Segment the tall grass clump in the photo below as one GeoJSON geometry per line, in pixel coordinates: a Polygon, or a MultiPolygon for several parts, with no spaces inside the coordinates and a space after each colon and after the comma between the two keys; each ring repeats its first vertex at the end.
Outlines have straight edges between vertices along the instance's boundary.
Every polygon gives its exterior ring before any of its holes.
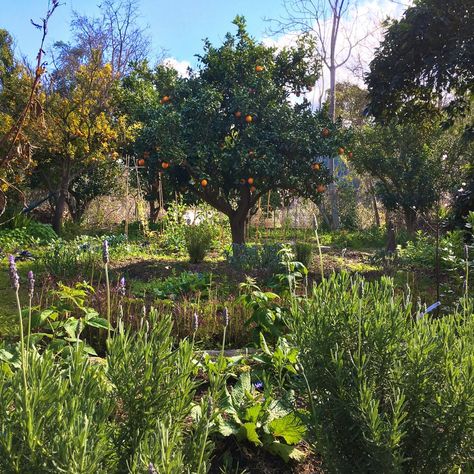
{"type": "Polygon", "coordinates": [[[206,223],[195,225],[187,226],[185,231],[186,243],[186,247],[189,257],[191,263],[201,263],[211,248],[214,233],[210,225],[206,223]]]}
{"type": "Polygon", "coordinates": [[[296,242],[294,248],[295,260],[303,264],[308,269],[311,264],[313,255],[313,251],[311,243],[305,242],[296,242]]]}
{"type": "Polygon", "coordinates": [[[472,468],[474,459],[474,325],[472,310],[438,319],[428,314],[421,317],[406,296],[395,295],[393,281],[383,277],[380,282],[367,283],[362,277],[339,274],[321,282],[307,299],[295,304],[289,323],[292,327],[295,344],[299,347],[302,368],[309,396],[310,415],[315,447],[321,454],[329,472],[405,472],[410,473],[439,472],[472,468]]]}

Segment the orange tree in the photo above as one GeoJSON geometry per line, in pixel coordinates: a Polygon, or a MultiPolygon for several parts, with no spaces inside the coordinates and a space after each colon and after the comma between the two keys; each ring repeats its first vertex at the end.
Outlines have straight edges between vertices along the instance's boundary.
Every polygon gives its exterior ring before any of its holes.
{"type": "Polygon", "coordinates": [[[261,196],[272,190],[283,190],[317,201],[331,179],[322,157],[332,155],[340,144],[338,125],[332,124],[326,115],[313,113],[307,100],[297,104],[292,98],[298,96],[315,82],[319,73],[319,63],[314,61],[314,44],[308,39],[301,39],[295,46],[279,50],[256,42],[247,34],[244,18],[238,17],[233,21],[237,28],[237,35],[227,34],[223,45],[217,48],[206,41],[203,55],[199,56],[199,69],[187,78],[177,80],[173,89],[162,96],[153,113],[153,120],[142,131],[156,147],[152,151],[162,163],[166,162],[166,173],[177,189],[186,190],[228,216],[230,222],[233,244],[243,244],[245,223],[251,209],[261,196]]]}

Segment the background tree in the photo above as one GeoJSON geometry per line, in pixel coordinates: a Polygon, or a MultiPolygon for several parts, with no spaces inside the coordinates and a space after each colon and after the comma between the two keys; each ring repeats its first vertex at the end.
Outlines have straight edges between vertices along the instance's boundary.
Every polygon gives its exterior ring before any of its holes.
{"type": "Polygon", "coordinates": [[[50,192],[56,193],[53,226],[56,232],[60,232],[70,190],[71,184],[95,162],[117,159],[116,147],[126,134],[125,119],[113,115],[111,88],[113,83],[112,69],[109,64],[102,64],[100,51],[89,63],[80,65],[77,69],[59,69],[52,74],[42,93],[42,99],[44,110],[44,123],[36,128],[37,149],[34,156],[38,164],[35,173],[50,192]]]}
{"type": "Polygon", "coordinates": [[[168,172],[177,187],[183,187],[227,216],[230,222],[233,242],[239,244],[244,242],[244,227],[249,211],[262,195],[277,189],[291,190],[297,195],[318,200],[330,178],[328,170],[320,163],[323,157],[334,153],[337,148],[338,128],[323,114],[314,114],[308,102],[293,105],[289,99],[291,94],[305,91],[317,78],[320,64],[314,60],[314,43],[307,39],[299,41],[296,47],[280,50],[259,44],[248,36],[243,18],[237,17],[234,22],[238,29],[236,36],[227,33],[223,46],[216,48],[206,40],[199,70],[186,79],[179,80],[168,98],[163,97],[156,115],[163,114],[164,119],[156,119],[157,127],[155,134],[162,142],[158,143],[161,160],[169,162],[168,172]]]}
{"type": "MultiPolygon", "coordinates": [[[[296,32],[310,35],[317,40],[318,48],[318,55],[329,72],[328,109],[329,116],[334,123],[337,117],[336,106],[337,98],[336,93],[337,71],[347,63],[351,57],[354,49],[369,36],[372,31],[368,31],[359,38],[354,39],[351,34],[358,19],[354,8],[356,3],[351,0],[284,0],[286,15],[281,19],[272,21],[278,26],[274,29],[276,33],[289,32],[296,32]],[[351,26],[344,25],[344,21],[351,26]]],[[[329,195],[331,206],[331,225],[334,230],[340,227],[340,219],[338,210],[336,182],[332,182],[329,186],[329,195]]],[[[336,154],[330,154],[329,159],[329,168],[331,176],[335,176],[335,164],[336,154]]]]}
{"type": "Polygon", "coordinates": [[[367,77],[367,84],[370,95],[370,112],[379,120],[386,121],[396,117],[403,119],[415,115],[428,116],[438,112],[440,103],[448,104],[451,114],[455,115],[468,105],[474,88],[474,31],[472,27],[474,20],[474,10],[472,0],[451,0],[448,5],[445,0],[418,0],[413,6],[408,8],[401,19],[389,22],[384,39],[377,50],[370,66],[370,71],[367,77]]]}
{"type": "Polygon", "coordinates": [[[387,210],[401,210],[404,214],[406,226],[409,233],[413,234],[417,228],[417,215],[431,210],[440,200],[443,192],[449,190],[453,184],[453,169],[458,155],[454,148],[449,147],[442,130],[439,126],[439,121],[415,124],[407,123],[402,125],[393,122],[387,125],[367,125],[355,132],[353,146],[353,153],[351,161],[359,172],[366,172],[376,179],[376,190],[387,210]]]}
{"type": "Polygon", "coordinates": [[[137,132],[135,140],[127,145],[126,152],[132,157],[131,166],[139,164],[139,176],[141,188],[144,192],[144,198],[149,204],[149,216],[151,221],[155,223],[161,209],[160,192],[164,203],[169,202],[173,198],[174,190],[182,193],[183,189],[177,188],[170,181],[170,174],[166,172],[170,160],[162,153],[162,149],[173,151],[174,139],[179,133],[176,117],[172,120],[170,110],[164,113],[164,97],[169,98],[176,87],[178,80],[178,74],[176,70],[161,64],[151,69],[147,61],[134,64],[134,69],[122,81],[117,95],[120,109],[126,116],[129,125],[136,128],[137,132]]]}

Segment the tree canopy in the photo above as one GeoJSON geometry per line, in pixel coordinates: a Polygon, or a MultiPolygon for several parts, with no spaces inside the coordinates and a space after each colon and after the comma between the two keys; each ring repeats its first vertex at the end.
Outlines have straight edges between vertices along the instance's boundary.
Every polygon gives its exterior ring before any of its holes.
{"type": "Polygon", "coordinates": [[[234,243],[242,243],[244,239],[244,224],[250,210],[262,195],[272,190],[289,190],[296,195],[308,197],[317,201],[331,179],[322,158],[335,154],[339,144],[338,124],[333,124],[325,114],[312,112],[309,102],[295,104],[290,99],[292,94],[299,94],[313,85],[319,73],[319,62],[314,59],[314,43],[303,37],[295,47],[279,50],[256,42],[247,34],[244,18],[237,17],[234,22],[237,27],[237,35],[227,34],[222,46],[216,47],[206,40],[203,53],[199,58],[201,67],[187,78],[177,79],[174,88],[164,84],[161,100],[152,113],[153,118],[145,128],[141,140],[149,145],[146,157],[156,155],[178,189],[185,189],[228,216],[230,221],[234,243]]]}
{"type": "Polygon", "coordinates": [[[429,115],[438,110],[441,100],[447,105],[452,115],[469,105],[469,95],[474,91],[474,37],[472,0],[417,0],[413,6],[408,8],[401,19],[389,22],[385,36],[370,65],[370,71],[367,77],[367,83],[370,96],[370,112],[381,121],[396,117],[406,118],[421,114],[429,115]]]}

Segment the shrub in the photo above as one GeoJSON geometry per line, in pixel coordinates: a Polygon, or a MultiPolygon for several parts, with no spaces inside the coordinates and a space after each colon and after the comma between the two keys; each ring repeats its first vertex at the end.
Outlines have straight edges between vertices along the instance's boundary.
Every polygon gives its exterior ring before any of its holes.
{"type": "Polygon", "coordinates": [[[20,227],[12,229],[8,229],[0,231],[0,251],[6,253],[10,253],[37,245],[46,244],[55,241],[58,237],[50,225],[38,223],[39,222],[29,221],[26,227],[20,227]]]}
{"type": "Polygon", "coordinates": [[[294,246],[295,260],[303,264],[308,269],[312,260],[312,255],[313,249],[311,243],[301,242],[297,242],[294,246]]]}
{"type": "Polygon", "coordinates": [[[441,319],[433,319],[428,315],[415,319],[412,304],[401,295],[395,296],[393,283],[389,278],[369,284],[361,278],[342,274],[323,281],[306,301],[302,301],[288,321],[294,331],[294,341],[300,351],[302,363],[311,393],[313,435],[316,445],[331,472],[450,472],[456,467],[461,469],[473,460],[474,386],[474,321],[470,313],[449,315],[441,319]]]}
{"type": "Polygon", "coordinates": [[[265,270],[271,273],[281,270],[281,260],[278,253],[282,248],[281,244],[247,245],[245,244],[232,244],[225,252],[226,259],[229,264],[243,271],[258,270],[265,270]]]}
{"type": "MultiPolygon", "coordinates": [[[[2,402],[0,413],[0,472],[49,473],[81,473],[164,472],[172,474],[191,472],[202,474],[209,470],[210,458],[213,445],[209,438],[215,430],[216,413],[212,408],[211,398],[203,395],[200,402],[194,402],[197,386],[194,376],[197,370],[192,344],[184,340],[176,345],[170,335],[172,324],[171,318],[167,316],[159,318],[152,312],[149,322],[133,333],[119,329],[109,343],[109,353],[104,363],[90,360],[76,342],[60,354],[48,349],[38,353],[33,347],[28,350],[26,377],[27,396],[23,396],[24,382],[17,362],[0,366],[0,395],[2,402]]],[[[222,391],[215,376],[211,381],[210,392],[217,401],[222,391]]]]}
{"type": "Polygon", "coordinates": [[[213,233],[211,227],[207,224],[199,224],[197,225],[188,226],[185,231],[186,239],[186,247],[191,263],[201,263],[210,249],[212,244],[213,233]]]}

